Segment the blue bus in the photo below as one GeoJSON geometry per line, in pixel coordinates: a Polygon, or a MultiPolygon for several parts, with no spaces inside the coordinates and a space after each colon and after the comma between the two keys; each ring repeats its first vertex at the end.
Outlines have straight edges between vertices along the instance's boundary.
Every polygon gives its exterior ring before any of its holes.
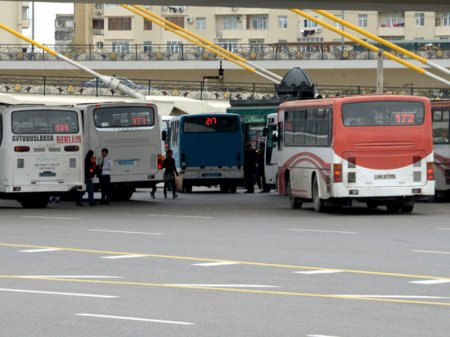
{"type": "Polygon", "coordinates": [[[170,120],[169,137],[169,145],[173,152],[177,167],[183,179],[183,192],[192,193],[192,186],[210,186],[219,185],[222,192],[235,193],[238,185],[243,180],[243,161],[244,155],[241,125],[239,115],[233,114],[218,114],[211,113],[207,114],[184,115],[175,117],[170,120]]]}

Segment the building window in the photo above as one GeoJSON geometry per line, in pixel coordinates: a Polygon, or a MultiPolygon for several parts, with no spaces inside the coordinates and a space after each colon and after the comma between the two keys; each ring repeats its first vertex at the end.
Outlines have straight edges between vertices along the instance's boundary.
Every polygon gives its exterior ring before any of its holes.
{"type": "Polygon", "coordinates": [[[360,14],[362,15],[358,15],[358,26],[361,28],[367,28],[368,26],[368,18],[367,14],[360,14]]]}
{"type": "Polygon", "coordinates": [[[287,29],[288,27],[288,17],[286,16],[278,16],[278,25],[280,29],[287,29]]]}
{"type": "Polygon", "coordinates": [[[183,28],[185,27],[185,23],[184,25],[185,20],[184,17],[180,16],[173,16],[169,17],[166,17],[165,19],[170,22],[179,26],[183,28]]]}
{"type": "Polygon", "coordinates": [[[237,50],[237,40],[233,40],[233,39],[228,40],[222,39],[221,41],[220,39],[219,45],[223,48],[231,52],[236,52],[237,50]]]}
{"type": "Polygon", "coordinates": [[[318,26],[319,25],[315,22],[307,19],[304,19],[303,26],[305,28],[317,28],[318,26]]]}
{"type": "Polygon", "coordinates": [[[152,22],[148,20],[144,19],[144,30],[152,30],[152,22]]]}
{"type": "Polygon", "coordinates": [[[197,17],[196,20],[196,29],[199,30],[205,30],[206,28],[206,18],[204,17],[197,17]]]}
{"type": "Polygon", "coordinates": [[[442,25],[445,26],[450,26],[450,12],[445,12],[444,14],[443,12],[442,19],[442,25]]]}
{"type": "Polygon", "coordinates": [[[268,25],[267,18],[269,18],[265,15],[255,15],[257,16],[252,16],[252,28],[255,30],[264,30],[268,29],[268,25]]]}
{"type": "Polygon", "coordinates": [[[102,49],[104,45],[105,44],[101,41],[100,41],[96,43],[96,47],[99,49],[102,49]]]}
{"type": "Polygon", "coordinates": [[[168,41],[167,44],[167,49],[169,53],[177,54],[182,52],[182,41],[168,41]]]}
{"type": "Polygon", "coordinates": [[[108,30],[115,31],[117,31],[122,30],[127,31],[131,30],[131,17],[115,17],[113,18],[108,18],[108,30]]]}
{"type": "Polygon", "coordinates": [[[28,20],[29,18],[29,7],[23,6],[22,9],[22,19],[24,20],[28,20]]]}
{"type": "Polygon", "coordinates": [[[129,42],[127,41],[113,41],[112,44],[112,48],[113,52],[120,53],[128,53],[129,51],[129,42]]]}
{"type": "Polygon", "coordinates": [[[423,27],[425,24],[425,20],[424,13],[415,13],[415,21],[416,27],[423,27]]]}
{"type": "Polygon", "coordinates": [[[144,53],[146,53],[150,54],[152,51],[152,42],[150,41],[144,41],[143,44],[143,49],[144,53]]]}
{"type": "Polygon", "coordinates": [[[237,16],[224,16],[224,30],[236,30],[237,28],[237,16]]]}
{"type": "Polygon", "coordinates": [[[403,13],[391,13],[386,15],[384,24],[382,24],[382,27],[404,27],[404,20],[402,14],[403,13]]]}

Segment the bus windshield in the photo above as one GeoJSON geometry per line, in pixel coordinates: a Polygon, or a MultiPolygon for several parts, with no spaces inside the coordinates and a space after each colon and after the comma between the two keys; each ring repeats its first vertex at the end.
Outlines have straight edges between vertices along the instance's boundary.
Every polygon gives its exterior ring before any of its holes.
{"type": "Polygon", "coordinates": [[[422,102],[402,101],[372,101],[370,102],[359,102],[343,104],[342,109],[342,113],[343,121],[345,126],[395,126],[422,125],[424,122],[424,105],[422,102]]]}
{"type": "Polygon", "coordinates": [[[239,129],[239,122],[236,117],[228,116],[198,116],[200,117],[195,116],[184,119],[184,123],[183,130],[185,132],[197,133],[214,132],[237,132],[239,129]]]}
{"type": "Polygon", "coordinates": [[[123,107],[112,107],[98,108],[94,110],[94,118],[95,126],[99,128],[124,127],[146,127],[154,125],[154,109],[149,106],[145,107],[129,106],[123,107]]]}
{"type": "Polygon", "coordinates": [[[59,110],[46,110],[20,110],[12,112],[12,131],[16,134],[60,134],[79,133],[78,116],[75,111],[59,110]]]}

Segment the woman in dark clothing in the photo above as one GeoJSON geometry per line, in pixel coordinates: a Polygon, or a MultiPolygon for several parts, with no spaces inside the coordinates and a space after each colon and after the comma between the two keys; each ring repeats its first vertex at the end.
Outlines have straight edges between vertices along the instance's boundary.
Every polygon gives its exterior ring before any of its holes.
{"type": "Polygon", "coordinates": [[[179,175],[176,166],[174,158],[172,157],[173,153],[173,151],[169,149],[166,153],[166,156],[163,162],[164,176],[164,197],[166,200],[167,196],[167,189],[169,185],[171,186],[173,194],[173,199],[177,198],[176,192],[175,179],[175,175],[177,176],[179,175]]]}

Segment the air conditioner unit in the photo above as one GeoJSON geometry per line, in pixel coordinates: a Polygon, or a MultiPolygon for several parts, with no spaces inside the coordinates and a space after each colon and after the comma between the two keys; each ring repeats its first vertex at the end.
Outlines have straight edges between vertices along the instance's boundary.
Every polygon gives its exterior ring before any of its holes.
{"type": "Polygon", "coordinates": [[[187,23],[193,23],[194,22],[194,18],[192,17],[187,17],[186,21],[187,19],[187,23]]]}

